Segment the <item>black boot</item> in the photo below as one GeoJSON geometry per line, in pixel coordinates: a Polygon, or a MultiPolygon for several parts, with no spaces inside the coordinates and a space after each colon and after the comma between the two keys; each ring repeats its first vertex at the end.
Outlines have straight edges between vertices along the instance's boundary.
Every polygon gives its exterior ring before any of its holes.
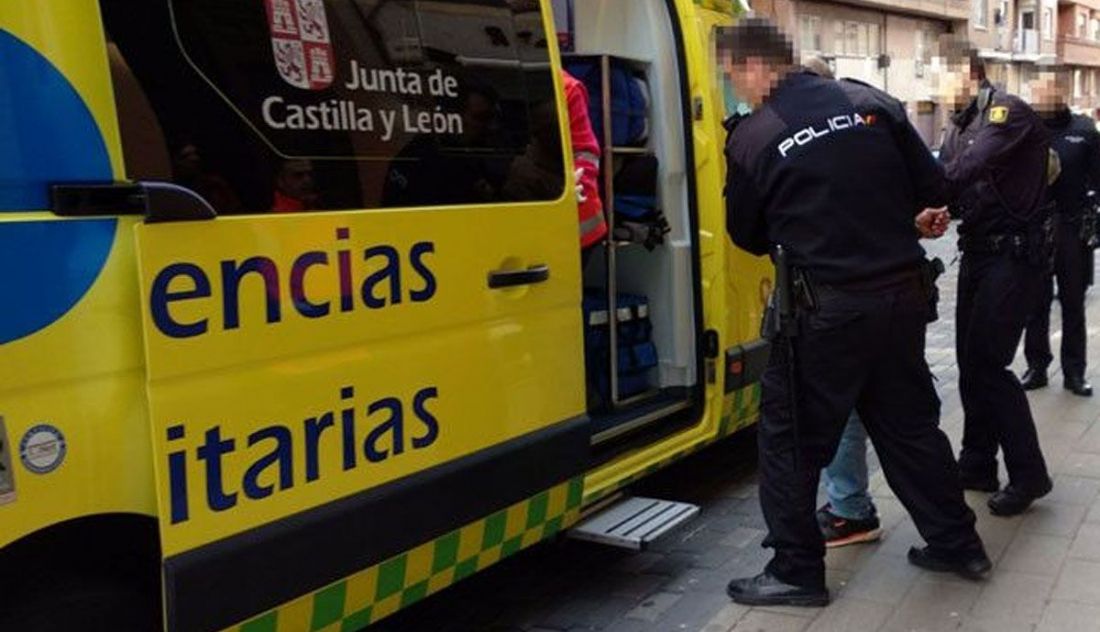
{"type": "Polygon", "coordinates": [[[796,586],[788,584],[765,572],[754,577],[735,579],[728,584],[727,593],[735,603],[753,606],[784,606],[823,607],[829,604],[829,594],[826,588],[815,589],[796,586]]]}
{"type": "Polygon", "coordinates": [[[996,473],[984,475],[966,471],[960,469],[959,479],[963,489],[968,490],[990,493],[996,492],[1000,490],[999,480],[996,473]]]}
{"type": "Polygon", "coordinates": [[[992,563],[983,550],[963,554],[939,552],[927,546],[922,548],[912,547],[908,553],[908,561],[916,566],[935,572],[950,572],[965,578],[975,580],[985,579],[992,568],[992,563]]]}
{"type": "Polygon", "coordinates": [[[1049,384],[1048,378],[1045,369],[1042,370],[1029,367],[1021,378],[1021,383],[1024,390],[1029,391],[1045,387],[1049,384]]]}
{"type": "Polygon", "coordinates": [[[1005,517],[1017,515],[1026,511],[1034,501],[1048,494],[1053,488],[1053,482],[1048,478],[1044,484],[1035,489],[1027,489],[1011,484],[1007,485],[1004,490],[992,495],[987,503],[993,515],[1005,517]]]}
{"type": "Polygon", "coordinates": [[[1092,387],[1083,377],[1077,376],[1072,377],[1066,376],[1064,382],[1064,388],[1074,394],[1083,397],[1092,397],[1092,387]]]}

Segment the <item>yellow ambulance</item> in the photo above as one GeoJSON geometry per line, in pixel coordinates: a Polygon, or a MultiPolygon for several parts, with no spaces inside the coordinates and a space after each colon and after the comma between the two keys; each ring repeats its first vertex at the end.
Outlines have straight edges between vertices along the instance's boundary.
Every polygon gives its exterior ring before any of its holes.
{"type": "Polygon", "coordinates": [[[361,629],[539,541],[565,533],[644,546],[647,538],[599,530],[601,511],[626,511],[654,533],[690,514],[691,506],[628,498],[630,483],[756,420],[766,351],[757,326],[771,282],[768,264],[735,250],[725,231],[722,121],[737,104],[714,64],[714,28],[731,23],[739,6],[716,0],[37,0],[0,3],[0,541],[0,630],[336,631],[361,629]],[[588,67],[593,123],[600,133],[606,214],[615,226],[632,203],[625,171],[649,173],[649,242],[616,231],[582,261],[562,67],[588,67]],[[621,137],[614,73],[642,95],[641,130],[621,137]]]}

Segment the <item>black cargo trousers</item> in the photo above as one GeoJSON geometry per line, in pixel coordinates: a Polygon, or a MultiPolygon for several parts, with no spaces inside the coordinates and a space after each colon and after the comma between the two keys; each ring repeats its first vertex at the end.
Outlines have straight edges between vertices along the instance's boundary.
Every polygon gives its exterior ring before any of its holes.
{"type": "Polygon", "coordinates": [[[960,377],[959,386],[964,412],[964,435],[958,463],[969,478],[996,477],[998,447],[1002,451],[1010,483],[1026,493],[1041,490],[1049,483],[1049,476],[1027,397],[1017,376],[1009,369],[1020,343],[1026,323],[1034,311],[1048,273],[1044,267],[1008,253],[979,253],[964,251],[960,266],[956,320],[956,342],[960,377]]]}
{"type": "Polygon", "coordinates": [[[1081,221],[1059,221],[1056,226],[1054,268],[1053,273],[1046,276],[1040,289],[1036,307],[1027,324],[1025,339],[1025,357],[1030,368],[1045,372],[1053,359],[1050,342],[1050,323],[1053,298],[1053,282],[1057,277],[1059,301],[1061,305],[1062,325],[1061,360],[1063,376],[1083,378],[1086,370],[1086,342],[1085,294],[1087,285],[1087,266],[1091,262],[1090,253],[1081,236],[1081,221]]]}
{"type": "Polygon", "coordinates": [[[774,350],[763,380],[763,409],[758,431],[761,475],[761,504],[769,533],[763,544],[775,550],[767,571],[787,583],[808,587],[825,587],[824,542],[815,517],[820,470],[832,460],[850,412],[856,408],[877,452],[888,483],[913,518],[921,535],[934,549],[946,553],[980,551],[983,545],[974,527],[976,517],[965,502],[950,444],[939,426],[940,404],[924,354],[929,306],[917,272],[882,287],[853,289],[817,288],[817,310],[799,315],[799,334],[794,340],[799,420],[796,428],[789,403],[788,355],[781,347],[774,350]]]}

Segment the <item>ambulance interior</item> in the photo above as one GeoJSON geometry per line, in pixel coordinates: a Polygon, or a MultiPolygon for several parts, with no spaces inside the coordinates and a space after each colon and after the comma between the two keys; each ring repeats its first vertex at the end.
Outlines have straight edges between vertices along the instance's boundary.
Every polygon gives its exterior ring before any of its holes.
{"type": "MultiPolygon", "coordinates": [[[[645,92],[645,132],[620,146],[617,132],[601,133],[602,121],[593,121],[602,147],[602,199],[610,227],[620,228],[592,252],[585,271],[586,360],[589,386],[589,406],[594,422],[594,441],[597,445],[649,427],[658,422],[665,426],[669,417],[689,411],[698,381],[694,251],[684,113],[688,107],[682,99],[680,53],[667,0],[554,0],[555,19],[566,72],[581,74],[597,65],[597,81],[607,69],[622,68],[639,80],[634,86],[645,92]],[[667,223],[661,244],[649,247],[624,234],[623,226],[638,219],[627,212],[638,182],[623,182],[624,171],[647,172],[636,163],[656,159],[654,206],[667,223]],[[617,362],[613,369],[606,360],[610,353],[593,349],[593,339],[610,333],[610,328],[598,329],[611,313],[606,308],[613,298],[616,304],[617,362]]],[[[598,116],[602,99],[610,99],[603,112],[615,118],[623,106],[613,74],[608,93],[592,90],[592,77],[585,81],[598,116]]],[[[642,223],[653,222],[651,214],[642,223]]]]}

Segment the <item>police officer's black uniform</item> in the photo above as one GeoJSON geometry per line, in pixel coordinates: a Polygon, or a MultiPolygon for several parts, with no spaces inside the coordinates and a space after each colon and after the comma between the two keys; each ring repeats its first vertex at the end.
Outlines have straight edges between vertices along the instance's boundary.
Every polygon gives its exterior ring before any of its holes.
{"type": "Polygon", "coordinates": [[[826,80],[808,73],[794,73],[781,82],[765,105],[735,127],[728,140],[728,229],[735,243],[754,254],[765,254],[778,243],[813,286],[812,299],[803,295],[798,335],[794,339],[798,395],[796,425],[789,402],[787,355],[775,351],[763,379],[762,417],[759,430],[762,507],[769,531],[765,544],[776,551],[766,573],[794,586],[824,590],[824,543],[814,515],[820,469],[831,461],[850,411],[857,409],[879,456],[887,479],[910,513],[933,555],[953,559],[985,559],[972,511],[965,504],[949,442],[938,426],[939,402],[924,355],[925,332],[931,309],[920,277],[924,256],[913,221],[919,210],[946,203],[942,171],[908,121],[902,105],[882,92],[854,82],[826,80]]]}
{"type": "Polygon", "coordinates": [[[962,251],[956,318],[960,392],[965,414],[963,446],[959,461],[965,487],[987,491],[998,489],[996,453],[1002,448],[1010,486],[990,499],[990,509],[999,514],[1019,513],[1034,499],[1050,491],[1051,483],[1040,447],[1029,405],[1019,380],[1008,368],[1041,292],[1050,254],[1043,222],[1049,226],[1049,205],[1046,201],[1050,136],[1037,114],[1021,100],[983,83],[979,96],[955,116],[940,152],[956,202],[952,214],[962,218],[959,247],[962,251]]]}
{"type": "Polygon", "coordinates": [[[1092,213],[1086,194],[1100,186],[1100,136],[1092,120],[1082,115],[1074,115],[1065,107],[1042,117],[1052,134],[1051,145],[1060,158],[1061,172],[1051,189],[1056,204],[1054,275],[1046,278],[1036,310],[1027,326],[1025,349],[1029,372],[1025,379],[1025,388],[1045,385],[1047,368],[1053,359],[1049,340],[1050,312],[1053,295],[1053,276],[1057,278],[1062,317],[1061,364],[1066,387],[1081,395],[1092,394],[1084,379],[1086,366],[1086,349],[1085,296],[1087,268],[1092,262],[1087,241],[1085,213],[1092,213]]]}

